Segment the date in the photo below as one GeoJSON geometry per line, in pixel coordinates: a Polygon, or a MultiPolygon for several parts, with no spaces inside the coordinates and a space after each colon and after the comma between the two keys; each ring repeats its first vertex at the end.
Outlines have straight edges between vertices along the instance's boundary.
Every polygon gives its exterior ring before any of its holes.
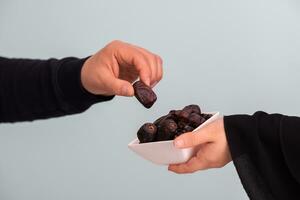
{"type": "Polygon", "coordinates": [[[141,81],[138,81],[133,84],[134,92],[135,96],[138,100],[144,107],[148,108],[148,109],[152,107],[152,105],[156,102],[157,98],[156,94],[154,92],[151,87],[148,86],[141,81]]]}

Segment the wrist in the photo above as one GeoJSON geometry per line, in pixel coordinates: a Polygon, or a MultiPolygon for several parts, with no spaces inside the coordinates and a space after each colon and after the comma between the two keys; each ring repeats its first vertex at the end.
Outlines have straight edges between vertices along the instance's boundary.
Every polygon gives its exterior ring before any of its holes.
{"type": "Polygon", "coordinates": [[[97,102],[109,100],[113,98],[113,96],[106,97],[99,95],[95,95],[86,90],[82,83],[81,78],[81,72],[84,64],[89,57],[83,59],[73,58],[65,58],[59,61],[60,65],[57,71],[57,81],[59,89],[60,94],[64,100],[64,106],[67,110],[69,106],[81,109],[88,107],[97,102]]]}

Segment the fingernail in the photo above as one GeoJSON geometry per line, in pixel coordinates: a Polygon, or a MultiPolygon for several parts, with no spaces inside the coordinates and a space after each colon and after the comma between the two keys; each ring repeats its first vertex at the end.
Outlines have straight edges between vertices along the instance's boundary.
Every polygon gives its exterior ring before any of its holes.
{"type": "Polygon", "coordinates": [[[155,86],[158,82],[157,81],[155,82],[151,85],[152,88],[155,87],[155,86]]]}
{"type": "Polygon", "coordinates": [[[184,145],[184,141],[182,140],[175,140],[175,146],[178,147],[182,147],[184,145]]]}
{"type": "Polygon", "coordinates": [[[128,90],[127,86],[123,85],[125,86],[122,86],[121,93],[123,96],[128,96],[128,90]]]}

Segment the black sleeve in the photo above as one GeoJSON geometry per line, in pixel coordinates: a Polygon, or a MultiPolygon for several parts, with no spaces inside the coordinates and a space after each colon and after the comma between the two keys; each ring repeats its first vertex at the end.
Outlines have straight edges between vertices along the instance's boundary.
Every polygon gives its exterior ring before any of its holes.
{"type": "Polygon", "coordinates": [[[83,112],[93,104],[98,102],[110,100],[114,97],[109,95],[109,97],[91,94],[85,90],[81,84],[80,74],[82,66],[86,59],[81,59],[70,57],[59,60],[57,59],[42,60],[26,59],[11,59],[0,57],[0,122],[6,122],[29,121],[72,114],[83,112]]]}
{"type": "Polygon", "coordinates": [[[245,190],[251,199],[300,199],[300,118],[286,116],[279,114],[269,114],[260,111],[251,116],[249,115],[240,115],[224,116],[224,122],[225,130],[233,161],[245,190]]]}

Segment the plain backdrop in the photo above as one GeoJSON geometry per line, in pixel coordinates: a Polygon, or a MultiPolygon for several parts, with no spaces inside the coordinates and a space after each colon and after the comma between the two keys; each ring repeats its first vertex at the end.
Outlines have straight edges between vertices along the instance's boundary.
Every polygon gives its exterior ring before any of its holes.
{"type": "Polygon", "coordinates": [[[300,77],[300,3],[296,0],[217,0],[153,1],[131,0],[122,1],[86,0],[0,0],[0,55],[8,57],[36,58],[45,59],[52,57],[59,58],[68,56],[85,57],[92,54],[114,39],[122,40],[142,46],[160,55],[164,61],[164,78],[155,89],[159,100],[150,110],[146,110],[133,98],[117,97],[112,101],[92,106],[88,111],[82,114],[54,119],[12,124],[0,124],[0,200],[67,200],[126,199],[134,200],[171,199],[175,200],[188,199],[227,199],[238,200],[247,198],[233,165],[229,164],[223,168],[199,172],[188,175],[178,175],[168,172],[166,166],[157,166],[137,156],[127,148],[127,144],[136,137],[136,131],[143,122],[152,121],[172,109],[176,109],[192,103],[198,104],[206,111],[219,111],[225,115],[240,113],[251,114],[260,109],[271,113],[276,112],[291,115],[300,115],[300,94],[299,89],[300,77]]]}

